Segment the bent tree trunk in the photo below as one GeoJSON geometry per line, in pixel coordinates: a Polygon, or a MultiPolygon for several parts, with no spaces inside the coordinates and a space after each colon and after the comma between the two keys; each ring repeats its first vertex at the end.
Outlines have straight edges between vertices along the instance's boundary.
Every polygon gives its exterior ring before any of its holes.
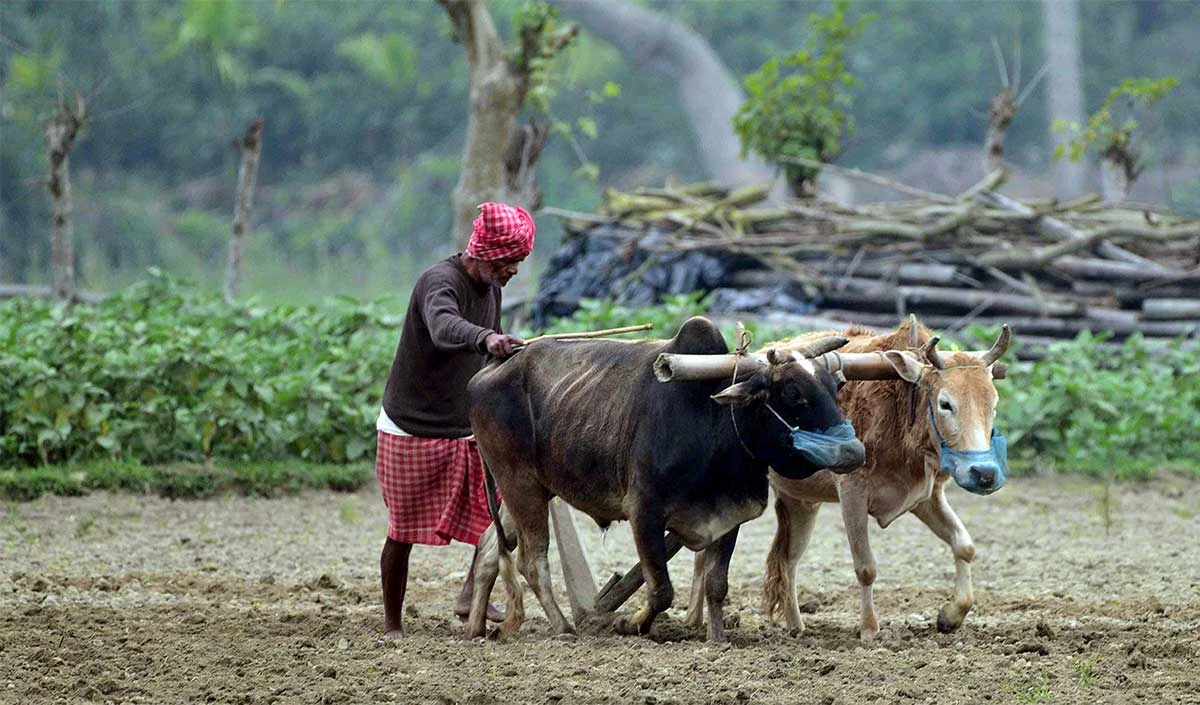
{"type": "Polygon", "coordinates": [[[253,194],[261,151],[261,142],[264,123],[263,117],[259,116],[247,129],[244,136],[240,142],[235,141],[235,145],[241,153],[241,162],[239,170],[239,181],[235,204],[233,225],[228,254],[226,275],[225,300],[231,304],[240,293],[242,274],[242,264],[244,249],[244,236],[250,220],[253,203],[253,194]]]}
{"type": "Polygon", "coordinates": [[[69,156],[79,131],[85,123],[86,110],[83,98],[76,93],[74,108],[62,101],[53,116],[46,122],[43,133],[49,164],[48,188],[51,196],[51,242],[52,292],[55,297],[66,300],[73,300],[76,294],[72,222],[72,203],[69,173],[69,156]]]}
{"type": "MultiPolygon", "coordinates": [[[[457,249],[465,248],[479,202],[501,201],[534,210],[540,206],[542,195],[536,184],[533,169],[548,136],[547,126],[534,122],[517,128],[517,117],[525,101],[530,81],[530,59],[546,50],[539,28],[523,28],[520,49],[512,59],[506,57],[504,46],[493,22],[486,0],[438,0],[450,17],[455,38],[464,48],[469,68],[469,115],[460,178],[451,197],[454,215],[451,239],[457,249]]],[[[568,28],[549,38],[551,55],[574,39],[576,28],[568,28]]]]}
{"type": "Polygon", "coordinates": [[[624,0],[551,0],[554,4],[582,22],[592,33],[613,45],[635,66],[644,66],[671,81],[687,118],[709,177],[723,185],[740,186],[773,181],[774,172],[766,163],[754,158],[743,158],[732,121],[745,98],[737,81],[707,41],[696,32],[670,18],[624,0]]]}

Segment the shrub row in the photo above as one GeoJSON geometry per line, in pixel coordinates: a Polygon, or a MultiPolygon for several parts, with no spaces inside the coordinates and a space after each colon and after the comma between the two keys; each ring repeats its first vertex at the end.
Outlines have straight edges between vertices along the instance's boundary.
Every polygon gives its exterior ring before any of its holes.
{"type": "Polygon", "coordinates": [[[289,306],[232,308],[214,294],[202,293],[156,272],[150,278],[97,305],[66,306],[30,299],[11,300],[0,306],[0,375],[4,392],[0,397],[0,467],[73,463],[98,458],[132,458],[148,464],[221,458],[256,460],[291,458],[324,462],[345,462],[366,458],[373,450],[373,421],[399,331],[400,317],[382,304],[336,299],[323,308],[289,306]]]}
{"type": "Polygon", "coordinates": [[[283,462],[220,464],[189,463],[153,466],[127,461],[95,461],[81,465],[61,465],[0,471],[0,498],[24,501],[35,499],[44,494],[76,496],[99,490],[155,494],[174,499],[193,499],[207,497],[224,492],[267,497],[293,493],[306,488],[349,492],[363,486],[374,474],[370,463],[326,464],[283,462]]]}
{"type": "MultiPolygon", "coordinates": [[[[0,467],[26,468],[109,459],[151,464],[208,461],[213,458],[255,462],[287,460],[334,463],[369,460],[374,452],[373,424],[403,314],[394,303],[333,299],[321,308],[288,306],[231,308],[216,297],[153,271],[150,278],[97,305],[64,306],[36,300],[13,300],[0,305],[0,467]]],[[[1142,339],[1133,336],[1117,354],[1099,352],[1090,334],[1056,345],[1043,362],[1011,364],[1009,378],[998,384],[1001,396],[998,426],[1007,436],[1016,469],[1044,468],[1115,476],[1144,476],[1161,467],[1176,467],[1200,474],[1200,358],[1176,345],[1152,353],[1142,339]]],[[[655,324],[654,336],[669,336],[688,317],[704,309],[702,298],[683,295],[652,309],[627,308],[610,302],[588,302],[571,318],[558,321],[547,332],[597,329],[647,322],[655,324]]],[[[787,337],[787,332],[748,324],[760,342],[787,337]]],[[[966,340],[989,345],[996,331],[976,330],[966,340]]]]}

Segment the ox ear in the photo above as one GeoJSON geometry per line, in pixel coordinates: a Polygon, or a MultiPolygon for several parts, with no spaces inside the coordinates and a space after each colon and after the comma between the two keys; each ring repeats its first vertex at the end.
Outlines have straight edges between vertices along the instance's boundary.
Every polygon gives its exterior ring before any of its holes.
{"type": "Polygon", "coordinates": [[[746,381],[732,385],[711,396],[713,400],[723,405],[743,406],[751,402],[765,397],[765,387],[757,376],[746,381]]]}
{"type": "Polygon", "coordinates": [[[899,350],[889,350],[882,353],[885,359],[895,370],[900,378],[910,383],[917,383],[920,379],[923,369],[923,364],[912,355],[899,350]]]}

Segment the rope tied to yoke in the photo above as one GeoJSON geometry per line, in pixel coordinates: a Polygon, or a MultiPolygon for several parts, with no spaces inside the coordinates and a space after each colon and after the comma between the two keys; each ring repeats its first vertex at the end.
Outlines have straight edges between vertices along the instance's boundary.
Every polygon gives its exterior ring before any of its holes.
{"type": "MultiPolygon", "coordinates": [[[[736,384],[740,359],[747,355],[754,335],[745,328],[742,322],[738,321],[736,325],[736,343],[733,374],[730,385],[736,384]]],[[[750,458],[758,462],[758,459],[745,444],[738,428],[735,413],[735,408],[733,404],[729,405],[732,425],[739,443],[750,458]]]]}

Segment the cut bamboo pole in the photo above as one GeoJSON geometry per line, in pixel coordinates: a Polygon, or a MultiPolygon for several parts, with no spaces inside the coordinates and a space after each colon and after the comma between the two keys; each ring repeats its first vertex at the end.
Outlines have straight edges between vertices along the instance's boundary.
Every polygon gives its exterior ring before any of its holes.
{"type": "MultiPolygon", "coordinates": [[[[1058,240],[1080,240],[1086,238],[1083,234],[1056,218],[1038,213],[1019,202],[993,191],[983,191],[976,195],[979,200],[989,205],[1010,210],[1034,219],[1039,231],[1058,240]]],[[[1165,272],[1173,272],[1170,268],[1164,267],[1153,261],[1142,257],[1110,243],[1100,242],[1095,245],[1098,252],[1108,258],[1126,262],[1165,272]]]]}
{"type": "Polygon", "coordinates": [[[1189,320],[1195,322],[1200,322],[1200,299],[1156,298],[1148,298],[1142,301],[1142,313],[1145,318],[1153,320],[1189,320]]]}

